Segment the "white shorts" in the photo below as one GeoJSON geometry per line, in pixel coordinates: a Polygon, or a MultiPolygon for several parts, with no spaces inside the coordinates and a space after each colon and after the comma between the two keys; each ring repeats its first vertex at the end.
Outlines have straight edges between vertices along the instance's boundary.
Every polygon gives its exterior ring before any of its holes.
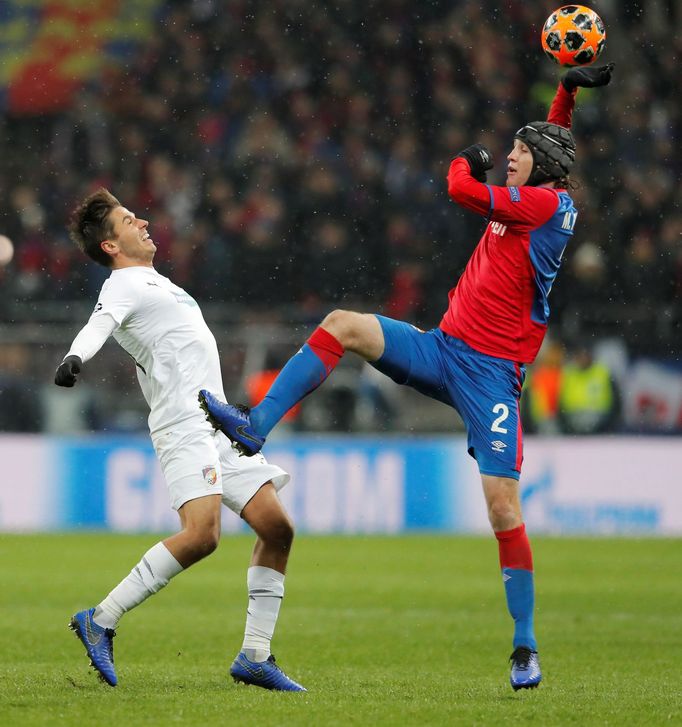
{"type": "Polygon", "coordinates": [[[222,433],[203,430],[168,431],[154,438],[153,442],[170,494],[171,505],[176,511],[187,501],[208,495],[220,494],[224,504],[238,515],[263,484],[272,481],[277,491],[286,486],[291,476],[279,467],[268,463],[263,455],[259,453],[251,457],[241,456],[232,448],[231,443],[222,433]]]}

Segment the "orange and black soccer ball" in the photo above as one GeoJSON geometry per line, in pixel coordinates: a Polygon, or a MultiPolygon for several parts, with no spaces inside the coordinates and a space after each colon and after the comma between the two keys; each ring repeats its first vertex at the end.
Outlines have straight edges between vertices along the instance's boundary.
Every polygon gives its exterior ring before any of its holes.
{"type": "Polygon", "coordinates": [[[591,64],[599,57],[603,50],[606,40],[605,26],[601,18],[590,8],[580,5],[565,5],[552,12],[544,24],[542,31],[542,46],[545,53],[552,61],[562,66],[582,66],[591,64]]]}

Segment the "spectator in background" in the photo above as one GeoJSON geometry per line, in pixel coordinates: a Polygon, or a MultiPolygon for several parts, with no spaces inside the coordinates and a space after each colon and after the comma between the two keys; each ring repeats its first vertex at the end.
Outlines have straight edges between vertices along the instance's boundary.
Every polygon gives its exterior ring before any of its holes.
{"type": "Polygon", "coordinates": [[[524,431],[541,434],[557,434],[559,430],[559,413],[560,397],[564,351],[563,345],[557,340],[547,339],[541,350],[538,358],[529,371],[524,384],[524,395],[521,399],[522,414],[524,431]]]}
{"type": "Polygon", "coordinates": [[[594,242],[586,240],[574,253],[569,270],[571,278],[570,288],[568,294],[573,301],[579,301],[581,305],[598,305],[604,302],[604,292],[608,289],[609,273],[602,250],[594,242]]]}
{"type": "Polygon", "coordinates": [[[36,383],[22,374],[27,370],[30,353],[29,349],[20,344],[5,344],[0,346],[0,431],[7,431],[27,433],[40,431],[42,426],[42,413],[40,399],[38,395],[36,383]]]}
{"type": "Polygon", "coordinates": [[[573,348],[568,362],[562,370],[559,394],[559,418],[562,432],[569,434],[595,434],[614,431],[618,423],[620,411],[620,397],[611,372],[606,365],[594,359],[591,347],[586,343],[581,343],[573,348]]]}
{"type": "Polygon", "coordinates": [[[649,228],[640,227],[634,231],[626,255],[623,267],[623,286],[626,299],[633,302],[651,306],[672,301],[674,279],[669,257],[663,255],[657,248],[657,242],[649,228]]]}
{"type": "Polygon", "coordinates": [[[678,213],[665,219],[661,233],[661,241],[665,255],[670,261],[673,273],[674,295],[675,299],[682,299],[682,214],[678,213]]]}

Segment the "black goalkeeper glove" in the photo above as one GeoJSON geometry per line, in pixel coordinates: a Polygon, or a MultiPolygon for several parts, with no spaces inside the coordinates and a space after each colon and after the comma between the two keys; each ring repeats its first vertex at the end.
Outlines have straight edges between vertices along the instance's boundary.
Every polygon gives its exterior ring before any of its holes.
{"type": "Polygon", "coordinates": [[[481,144],[474,144],[460,152],[456,157],[463,157],[468,161],[472,177],[483,184],[487,179],[486,171],[493,168],[493,160],[491,152],[481,144]]]}
{"type": "Polygon", "coordinates": [[[66,357],[64,361],[58,367],[55,374],[55,384],[59,386],[69,387],[73,387],[77,380],[77,375],[80,373],[82,365],[82,361],[79,356],[72,355],[66,357]]]}
{"type": "Polygon", "coordinates": [[[605,66],[597,67],[576,67],[569,70],[563,77],[561,81],[564,87],[567,91],[572,92],[575,88],[580,87],[592,88],[606,85],[610,82],[614,67],[614,63],[610,63],[605,66]]]}

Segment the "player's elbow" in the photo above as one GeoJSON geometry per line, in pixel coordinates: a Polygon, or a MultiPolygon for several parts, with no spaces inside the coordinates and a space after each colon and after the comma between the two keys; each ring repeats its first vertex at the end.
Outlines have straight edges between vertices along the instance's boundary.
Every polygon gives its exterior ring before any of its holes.
{"type": "Polygon", "coordinates": [[[481,211],[485,205],[482,200],[481,196],[472,192],[469,186],[458,182],[448,183],[448,192],[451,199],[460,206],[477,211],[481,211]]]}
{"type": "Polygon", "coordinates": [[[451,164],[447,179],[448,189],[448,193],[451,199],[458,204],[467,206],[476,200],[476,196],[472,193],[471,186],[479,184],[471,177],[466,161],[462,166],[461,159],[456,158],[451,164]]]}
{"type": "Polygon", "coordinates": [[[453,184],[448,184],[448,193],[451,200],[459,205],[463,206],[467,206],[470,202],[470,198],[462,187],[461,185],[453,184]]]}
{"type": "Polygon", "coordinates": [[[447,177],[448,193],[451,199],[456,202],[461,202],[461,195],[463,190],[463,186],[460,181],[461,172],[458,173],[456,164],[457,160],[456,158],[451,164],[447,177]]]}
{"type": "Polygon", "coordinates": [[[451,199],[456,202],[460,203],[461,201],[460,195],[461,191],[455,182],[450,178],[448,178],[448,194],[451,199]]]}

